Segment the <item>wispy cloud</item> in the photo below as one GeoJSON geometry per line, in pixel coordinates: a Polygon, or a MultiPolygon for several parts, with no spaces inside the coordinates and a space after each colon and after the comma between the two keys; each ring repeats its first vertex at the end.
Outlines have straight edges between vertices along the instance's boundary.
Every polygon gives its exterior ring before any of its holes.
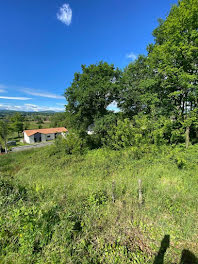
{"type": "Polygon", "coordinates": [[[0,96],[0,99],[4,99],[13,100],[29,100],[33,98],[21,97],[14,97],[4,96],[0,96]]]}
{"type": "Polygon", "coordinates": [[[55,107],[41,106],[33,104],[16,105],[10,104],[0,104],[0,109],[9,110],[19,111],[34,112],[44,111],[48,111],[63,112],[65,110],[64,107],[55,107]]]}
{"type": "Polygon", "coordinates": [[[65,97],[63,96],[50,93],[37,91],[32,89],[27,88],[20,90],[27,94],[35,96],[43,97],[48,98],[61,99],[65,99],[65,97]]]}
{"type": "Polygon", "coordinates": [[[127,58],[133,60],[133,61],[137,59],[137,55],[135,53],[131,52],[127,54],[126,57],[127,58]]]}
{"type": "Polygon", "coordinates": [[[25,111],[36,111],[34,112],[43,111],[53,111],[58,112],[66,110],[63,108],[65,107],[55,107],[41,106],[33,104],[24,104],[23,109],[24,107],[25,111]]]}
{"type": "Polygon", "coordinates": [[[57,14],[57,19],[60,20],[60,21],[68,26],[71,24],[72,18],[72,10],[69,5],[70,4],[66,4],[66,3],[62,5],[59,10],[57,14]]]}
{"type": "Polygon", "coordinates": [[[6,85],[0,84],[0,93],[4,93],[7,92],[6,89],[8,87],[4,86],[6,85]]]}

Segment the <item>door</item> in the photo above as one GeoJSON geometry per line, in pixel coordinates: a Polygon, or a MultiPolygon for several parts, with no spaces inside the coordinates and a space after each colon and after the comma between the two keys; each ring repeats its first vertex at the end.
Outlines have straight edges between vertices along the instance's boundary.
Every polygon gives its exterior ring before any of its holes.
{"type": "Polygon", "coordinates": [[[41,134],[40,133],[36,133],[34,136],[34,142],[41,142],[41,134]]]}

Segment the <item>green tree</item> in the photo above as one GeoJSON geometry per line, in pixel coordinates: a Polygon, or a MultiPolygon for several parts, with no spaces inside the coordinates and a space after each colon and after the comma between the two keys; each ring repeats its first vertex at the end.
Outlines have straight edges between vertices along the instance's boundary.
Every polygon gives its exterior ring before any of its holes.
{"type": "Polygon", "coordinates": [[[30,124],[31,123],[27,120],[26,119],[23,125],[23,129],[26,130],[29,128],[30,124]]]}
{"type": "Polygon", "coordinates": [[[36,118],[36,122],[39,126],[40,125],[44,123],[42,117],[39,115],[37,116],[36,116],[35,120],[36,118]]]}
{"type": "Polygon", "coordinates": [[[141,112],[150,113],[152,108],[158,104],[157,96],[154,92],[157,85],[158,87],[158,81],[155,77],[152,70],[149,68],[147,58],[144,56],[140,56],[136,61],[129,64],[124,70],[119,91],[118,104],[119,108],[125,113],[127,117],[131,118],[135,115],[141,112]]]}
{"type": "Polygon", "coordinates": [[[108,114],[102,117],[95,120],[94,125],[94,129],[93,127],[94,133],[95,133],[100,136],[101,139],[105,137],[110,128],[114,125],[117,125],[118,115],[113,113],[108,113],[108,114]]]}
{"type": "Polygon", "coordinates": [[[93,123],[96,118],[100,118],[108,113],[107,106],[115,100],[119,84],[121,72],[113,66],[105,62],[101,62],[97,64],[93,64],[87,67],[84,65],[82,65],[82,73],[75,73],[73,81],[70,87],[66,90],[65,95],[66,99],[68,103],[66,106],[66,112],[67,118],[72,120],[73,125],[77,129],[87,130],[88,126],[93,123]]]}
{"type": "Polygon", "coordinates": [[[18,113],[14,114],[11,118],[11,126],[12,130],[18,133],[18,138],[20,135],[19,133],[23,131],[23,125],[24,119],[23,115],[19,114],[21,113],[18,113]]]}
{"type": "MultiPolygon", "coordinates": [[[[159,80],[160,78],[160,86],[156,90],[159,99],[168,115],[172,115],[176,119],[180,119],[183,123],[185,119],[189,119],[190,113],[196,109],[198,105],[198,29],[198,0],[181,0],[178,4],[173,6],[166,20],[165,21],[161,20],[158,28],[154,30],[153,34],[155,38],[155,44],[148,46],[149,55],[148,53],[149,64],[155,73],[155,78],[159,80]]],[[[190,126],[193,126],[193,122],[186,122],[191,125],[186,127],[186,140],[189,140],[190,126]]]]}
{"type": "Polygon", "coordinates": [[[65,122],[66,124],[65,120],[66,118],[65,113],[57,113],[53,114],[50,118],[50,123],[51,121],[50,126],[51,127],[58,127],[65,126],[65,122]]]}
{"type": "Polygon", "coordinates": [[[81,138],[78,133],[77,133],[73,131],[69,131],[71,132],[64,136],[66,137],[59,136],[55,141],[55,145],[58,151],[62,151],[66,154],[70,155],[73,154],[77,155],[79,154],[83,154],[86,149],[87,145],[86,144],[86,140],[81,138]]]}
{"type": "Polygon", "coordinates": [[[116,150],[127,147],[139,144],[141,140],[142,136],[141,132],[136,129],[133,125],[132,121],[128,119],[123,119],[125,120],[118,120],[116,125],[110,126],[112,127],[108,130],[107,135],[104,140],[105,145],[109,146],[111,148],[116,150]]]}
{"type": "Polygon", "coordinates": [[[6,120],[0,120],[0,141],[2,145],[5,149],[6,154],[8,151],[7,144],[9,132],[9,128],[8,123],[6,120]]]}

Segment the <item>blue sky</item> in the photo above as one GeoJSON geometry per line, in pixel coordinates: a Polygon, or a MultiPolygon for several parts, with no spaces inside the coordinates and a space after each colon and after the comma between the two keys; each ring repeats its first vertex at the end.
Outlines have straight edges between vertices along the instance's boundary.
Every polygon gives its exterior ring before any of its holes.
{"type": "Polygon", "coordinates": [[[66,103],[63,93],[72,81],[74,73],[80,71],[82,63],[87,65],[103,60],[109,63],[114,63],[116,67],[124,68],[128,63],[136,58],[140,54],[146,54],[146,46],[153,41],[152,32],[158,25],[157,18],[165,18],[173,4],[178,2],[174,0],[80,0],[50,0],[6,0],[1,2],[0,18],[0,109],[6,109],[30,111],[39,111],[46,110],[63,111],[66,103]]]}

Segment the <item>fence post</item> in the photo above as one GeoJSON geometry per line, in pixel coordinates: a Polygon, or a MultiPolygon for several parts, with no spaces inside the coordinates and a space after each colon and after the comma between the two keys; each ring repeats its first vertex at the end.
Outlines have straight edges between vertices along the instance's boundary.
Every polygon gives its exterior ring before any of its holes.
{"type": "Polygon", "coordinates": [[[115,203],[115,191],[116,187],[115,182],[113,179],[112,186],[112,202],[115,203]]]}
{"type": "Polygon", "coordinates": [[[139,204],[142,205],[143,204],[143,200],[142,189],[142,182],[140,178],[138,181],[139,197],[139,204]]]}

